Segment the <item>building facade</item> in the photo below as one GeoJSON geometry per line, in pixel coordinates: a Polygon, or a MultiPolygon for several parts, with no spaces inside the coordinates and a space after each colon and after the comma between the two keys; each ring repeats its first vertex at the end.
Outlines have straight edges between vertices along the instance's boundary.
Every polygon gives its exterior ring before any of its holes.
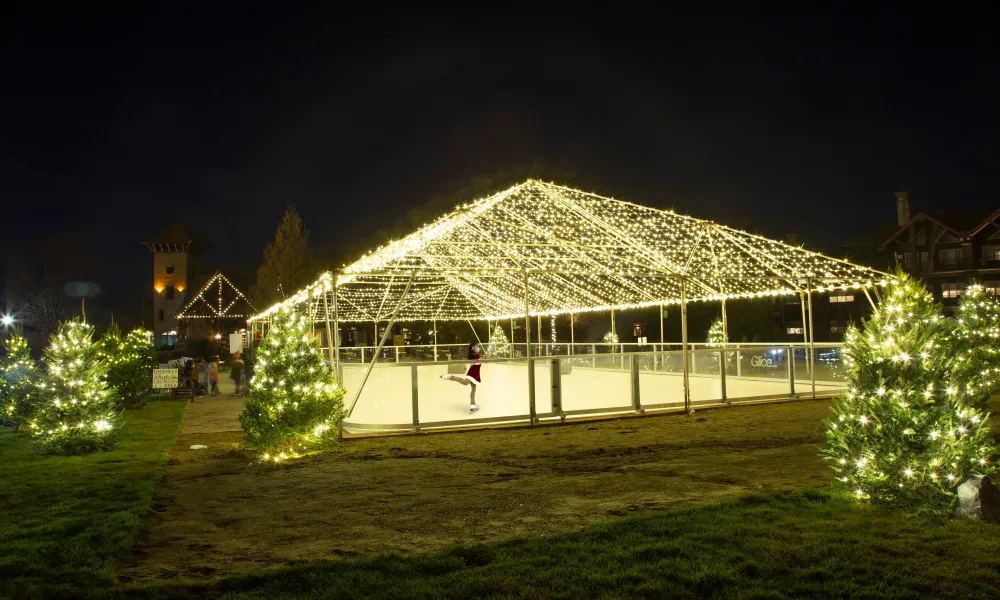
{"type": "Polygon", "coordinates": [[[911,214],[910,196],[908,192],[898,192],[896,196],[896,223],[888,223],[845,245],[852,260],[868,264],[881,270],[892,271],[899,267],[924,283],[948,311],[954,308],[963,289],[975,281],[996,292],[1000,289],[1000,209],[991,211],[926,213],[911,214]]]}

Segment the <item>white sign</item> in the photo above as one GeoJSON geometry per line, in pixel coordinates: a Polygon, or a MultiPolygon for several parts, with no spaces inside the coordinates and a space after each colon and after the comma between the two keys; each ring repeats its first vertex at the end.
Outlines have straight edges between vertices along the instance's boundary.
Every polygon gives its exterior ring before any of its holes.
{"type": "Polygon", "coordinates": [[[643,336],[644,337],[638,337],[636,342],[640,345],[646,345],[647,343],[647,337],[643,336]]]}
{"type": "Polygon", "coordinates": [[[159,389],[178,388],[178,369],[154,369],[153,372],[152,389],[159,389]]]}
{"type": "Polygon", "coordinates": [[[234,334],[229,334],[229,353],[234,354],[238,352],[242,352],[243,348],[242,338],[241,334],[238,333],[234,334]]]}

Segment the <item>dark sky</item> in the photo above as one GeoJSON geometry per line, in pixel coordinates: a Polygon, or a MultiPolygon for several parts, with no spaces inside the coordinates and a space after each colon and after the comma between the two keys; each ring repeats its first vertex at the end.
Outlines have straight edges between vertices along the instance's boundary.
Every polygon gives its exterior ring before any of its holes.
{"type": "Polygon", "coordinates": [[[634,12],[525,11],[496,4],[494,15],[407,16],[389,8],[367,16],[334,8],[321,11],[245,9],[233,4],[186,9],[175,2],[156,12],[0,14],[0,192],[4,213],[4,252],[9,252],[47,232],[87,233],[100,241],[108,303],[135,306],[135,296],[148,293],[149,255],[137,242],[173,218],[183,218],[212,241],[208,263],[254,265],[289,200],[295,202],[318,245],[367,238],[375,228],[458,181],[536,162],[581,173],[581,178],[634,202],[664,207],[775,236],[795,231],[813,245],[835,249],[848,238],[894,217],[893,191],[909,189],[917,210],[994,208],[998,202],[997,50],[988,13],[955,13],[922,20],[893,15],[816,13],[770,18],[763,14],[687,16],[634,12]]]}

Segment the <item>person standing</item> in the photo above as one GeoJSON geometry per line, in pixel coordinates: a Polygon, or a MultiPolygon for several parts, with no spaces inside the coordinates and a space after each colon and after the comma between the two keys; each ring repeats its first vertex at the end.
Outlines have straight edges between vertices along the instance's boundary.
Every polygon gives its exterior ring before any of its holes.
{"type": "Polygon", "coordinates": [[[208,366],[207,374],[209,385],[210,395],[214,396],[219,394],[218,383],[219,370],[218,369],[218,361],[216,357],[208,366]]]}
{"type": "Polygon", "coordinates": [[[230,374],[230,378],[234,381],[235,389],[235,395],[241,395],[242,391],[241,385],[243,380],[244,363],[239,352],[233,354],[233,359],[230,374]]]}

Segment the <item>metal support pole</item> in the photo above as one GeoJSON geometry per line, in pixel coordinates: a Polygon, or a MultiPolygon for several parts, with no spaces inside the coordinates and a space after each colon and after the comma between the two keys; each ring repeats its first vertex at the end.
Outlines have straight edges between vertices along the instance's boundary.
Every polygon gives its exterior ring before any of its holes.
{"type": "Polygon", "coordinates": [[[350,407],[346,414],[346,418],[350,417],[362,392],[380,353],[389,334],[392,325],[395,321],[401,306],[406,297],[416,275],[416,272],[413,272],[405,288],[389,321],[389,325],[386,330],[379,343],[360,383],[350,407]]]}
{"type": "Polygon", "coordinates": [[[867,288],[863,287],[862,288],[862,289],[869,303],[873,310],[873,311],[877,310],[877,308],[867,288]]]}
{"type": "Polygon", "coordinates": [[[535,376],[530,341],[530,314],[529,291],[529,276],[526,269],[523,273],[524,282],[525,304],[526,349],[526,353],[528,372],[528,380],[529,416],[531,426],[536,424],[535,376]]]}
{"type": "Polygon", "coordinates": [[[721,302],[722,321],[724,338],[723,343],[723,348],[727,347],[728,343],[728,327],[727,310],[726,301],[724,297],[721,302]]]}
{"type": "Polygon", "coordinates": [[[636,353],[631,356],[630,369],[631,391],[631,397],[633,410],[638,414],[643,414],[644,412],[641,405],[639,372],[639,366],[636,353]]]}
{"type": "Polygon", "coordinates": [[[683,387],[685,412],[690,411],[690,406],[691,400],[690,396],[689,365],[688,330],[687,315],[686,283],[685,278],[681,277],[681,304],[682,346],[683,387]]]}
{"type": "Polygon", "coordinates": [[[796,394],[795,387],[795,368],[793,347],[789,346],[787,349],[787,369],[790,387],[790,394],[793,398],[796,394]]]}
{"type": "Polygon", "coordinates": [[[412,425],[413,431],[418,432],[421,430],[419,423],[418,381],[418,366],[414,364],[415,365],[411,365],[411,392],[412,414],[412,425]]]}
{"type": "Polygon", "coordinates": [[[724,349],[720,351],[720,367],[721,389],[721,398],[726,405],[730,404],[727,394],[726,375],[726,357],[727,351],[724,349]]]}
{"type": "Polygon", "coordinates": [[[664,314],[663,306],[662,302],[659,306],[659,315],[660,341],[660,345],[659,362],[661,367],[663,366],[665,355],[665,337],[664,314]]]}
{"type": "Polygon", "coordinates": [[[333,341],[334,347],[334,358],[335,362],[333,366],[335,370],[335,375],[337,383],[342,385],[343,377],[342,366],[340,358],[340,334],[339,309],[337,296],[339,275],[335,275],[333,281],[332,292],[333,314],[334,321],[333,324],[334,337],[333,341]]]}
{"type": "Polygon", "coordinates": [[[433,346],[434,362],[438,361],[438,345],[437,334],[436,319],[432,321],[433,327],[433,346]]]}
{"type": "Polygon", "coordinates": [[[571,337],[571,348],[568,354],[575,354],[575,313],[570,312],[570,319],[571,325],[570,329],[571,337]]]}
{"type": "Polygon", "coordinates": [[[737,377],[742,377],[742,360],[741,349],[740,344],[736,344],[736,355],[737,373],[737,377]]]}
{"type": "Polygon", "coordinates": [[[812,398],[816,400],[815,345],[814,318],[813,311],[811,279],[807,279],[808,299],[809,325],[809,345],[810,363],[812,391],[812,398]]]}
{"type": "Polygon", "coordinates": [[[552,413],[559,416],[562,421],[565,421],[565,413],[562,407],[562,394],[560,362],[558,358],[550,360],[551,402],[552,413]]]}
{"type": "Polygon", "coordinates": [[[799,296],[800,294],[800,303],[802,314],[803,345],[805,356],[807,373],[810,373],[810,366],[808,344],[809,337],[808,336],[808,324],[806,312],[806,301],[803,293],[800,289],[799,296]]]}
{"type": "Polygon", "coordinates": [[[336,367],[335,354],[335,344],[332,333],[329,304],[325,290],[323,296],[324,316],[328,345],[328,352],[331,368],[335,371],[336,367]]]}

